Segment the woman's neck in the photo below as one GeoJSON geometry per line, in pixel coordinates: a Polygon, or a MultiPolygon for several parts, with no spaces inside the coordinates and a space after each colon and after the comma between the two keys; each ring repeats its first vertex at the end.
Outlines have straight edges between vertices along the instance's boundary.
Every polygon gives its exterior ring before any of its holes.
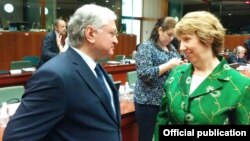
{"type": "Polygon", "coordinates": [[[168,52],[169,52],[168,46],[166,45],[162,45],[158,40],[157,44],[163,51],[168,52]]]}
{"type": "Polygon", "coordinates": [[[208,76],[220,62],[217,57],[215,57],[211,59],[208,59],[205,61],[200,62],[195,64],[194,67],[193,75],[204,76],[208,76]]]}

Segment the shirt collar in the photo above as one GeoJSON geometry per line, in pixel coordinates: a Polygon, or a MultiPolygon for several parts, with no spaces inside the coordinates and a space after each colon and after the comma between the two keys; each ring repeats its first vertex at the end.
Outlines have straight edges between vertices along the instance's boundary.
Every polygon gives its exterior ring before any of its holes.
{"type": "Polygon", "coordinates": [[[92,72],[96,72],[94,70],[96,66],[96,62],[90,57],[78,49],[74,47],[70,47],[73,49],[78,53],[87,64],[90,68],[92,71],[92,72]]]}

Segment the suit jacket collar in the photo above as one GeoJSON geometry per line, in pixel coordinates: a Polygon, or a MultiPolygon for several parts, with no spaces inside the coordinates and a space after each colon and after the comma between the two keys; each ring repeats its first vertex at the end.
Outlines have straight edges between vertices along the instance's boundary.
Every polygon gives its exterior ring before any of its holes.
{"type": "Polygon", "coordinates": [[[115,115],[111,105],[110,101],[107,96],[107,95],[102,92],[104,92],[101,87],[101,86],[95,84],[98,84],[97,80],[95,79],[96,77],[87,64],[76,51],[74,51],[70,46],[66,52],[65,52],[67,56],[69,56],[70,59],[74,65],[76,70],[80,76],[87,84],[92,90],[96,96],[100,98],[100,100],[107,111],[114,121],[118,124],[120,123],[120,109],[119,102],[118,93],[115,88],[112,81],[108,76],[104,69],[100,69],[102,70],[104,75],[114,94],[113,96],[114,98],[114,102],[116,110],[116,117],[115,115]]]}

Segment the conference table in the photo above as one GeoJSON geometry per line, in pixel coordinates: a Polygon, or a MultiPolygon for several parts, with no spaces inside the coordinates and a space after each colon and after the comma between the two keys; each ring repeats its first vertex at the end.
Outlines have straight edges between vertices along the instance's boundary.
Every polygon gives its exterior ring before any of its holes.
{"type": "Polygon", "coordinates": [[[250,70],[238,70],[244,75],[250,77],[250,70]]]}
{"type": "MultiPolygon", "coordinates": [[[[127,72],[131,71],[135,71],[136,69],[135,64],[121,64],[115,65],[103,64],[103,66],[107,73],[111,74],[113,77],[114,81],[122,81],[120,82],[124,85],[127,80],[127,72]]],[[[34,72],[23,72],[20,74],[12,75],[9,73],[5,74],[1,74],[0,77],[0,87],[12,86],[17,85],[25,85],[26,83],[33,73],[34,72]]]]}
{"type": "MultiPolygon", "coordinates": [[[[120,101],[121,119],[122,117],[121,124],[121,128],[123,141],[138,141],[138,129],[137,124],[135,119],[134,106],[133,101],[131,100],[122,99],[124,100],[120,101]]],[[[0,127],[0,141],[2,141],[3,131],[4,133],[4,128],[0,127]]]]}
{"type": "MultiPolygon", "coordinates": [[[[130,99],[122,99],[124,100],[120,100],[121,118],[122,118],[121,123],[121,128],[123,141],[137,141],[138,133],[138,129],[137,124],[135,119],[134,104],[132,100],[130,99]]],[[[135,65],[135,64],[122,64],[115,65],[103,64],[104,68],[107,72],[107,73],[112,74],[114,81],[121,81],[123,86],[125,84],[127,77],[127,72],[136,70],[135,65]]],[[[22,73],[17,75],[5,74],[1,74],[0,77],[0,87],[12,86],[17,85],[25,85],[28,80],[32,75],[35,72],[24,72],[22,73]]],[[[2,141],[3,128],[0,128],[0,141],[2,141]]]]}

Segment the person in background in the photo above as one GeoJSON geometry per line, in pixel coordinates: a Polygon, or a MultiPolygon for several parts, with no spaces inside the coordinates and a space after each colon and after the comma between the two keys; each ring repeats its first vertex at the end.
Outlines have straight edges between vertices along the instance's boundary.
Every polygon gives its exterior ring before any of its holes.
{"type": "Polygon", "coordinates": [[[116,16],[110,9],[92,4],[87,4],[77,9],[71,18],[68,24],[68,37],[70,42],[70,46],[65,53],[61,53],[39,68],[32,76],[28,82],[21,103],[16,112],[8,123],[3,136],[3,141],[19,141],[23,140],[28,141],[107,141],[121,141],[120,125],[121,123],[118,93],[112,81],[97,60],[102,58],[109,57],[114,54],[114,47],[118,44],[118,40],[116,36],[117,32],[117,28],[115,24],[116,16]],[[102,86],[101,81],[104,83],[102,86]]]}
{"type": "Polygon", "coordinates": [[[250,124],[250,79],[242,75],[236,70],[230,67],[229,66],[223,57],[219,56],[219,52],[223,49],[223,45],[225,33],[225,30],[217,18],[209,12],[203,11],[189,12],[178,22],[175,28],[175,33],[180,41],[180,50],[186,54],[190,63],[175,67],[171,72],[164,86],[165,93],[162,99],[161,109],[157,116],[157,122],[154,137],[154,141],[158,141],[159,139],[159,127],[161,125],[208,125],[214,124],[218,125],[229,124],[250,124]]]}
{"type": "Polygon", "coordinates": [[[247,39],[244,44],[246,49],[246,58],[250,64],[250,39],[247,39]]]}
{"type": "Polygon", "coordinates": [[[243,64],[247,64],[248,62],[245,57],[246,48],[245,50],[245,48],[241,46],[237,46],[235,50],[235,54],[229,54],[228,58],[227,59],[228,63],[230,64],[234,63],[243,64]]]}
{"type": "Polygon", "coordinates": [[[37,67],[38,68],[44,64],[46,62],[57,55],[58,54],[62,52],[65,52],[66,49],[64,47],[67,30],[66,32],[66,22],[62,19],[57,19],[54,24],[54,31],[47,33],[43,41],[42,47],[42,51],[41,56],[39,63],[37,67]]]}
{"type": "Polygon", "coordinates": [[[137,122],[139,127],[139,141],[152,141],[152,138],[156,120],[156,115],[159,111],[159,107],[161,98],[163,93],[163,89],[162,87],[169,74],[170,70],[174,67],[184,63],[182,62],[178,53],[174,46],[170,43],[174,37],[174,29],[176,22],[174,18],[170,17],[166,17],[158,20],[154,27],[148,40],[140,44],[137,51],[135,59],[136,59],[137,77],[134,93],[135,113],[137,122]]]}

